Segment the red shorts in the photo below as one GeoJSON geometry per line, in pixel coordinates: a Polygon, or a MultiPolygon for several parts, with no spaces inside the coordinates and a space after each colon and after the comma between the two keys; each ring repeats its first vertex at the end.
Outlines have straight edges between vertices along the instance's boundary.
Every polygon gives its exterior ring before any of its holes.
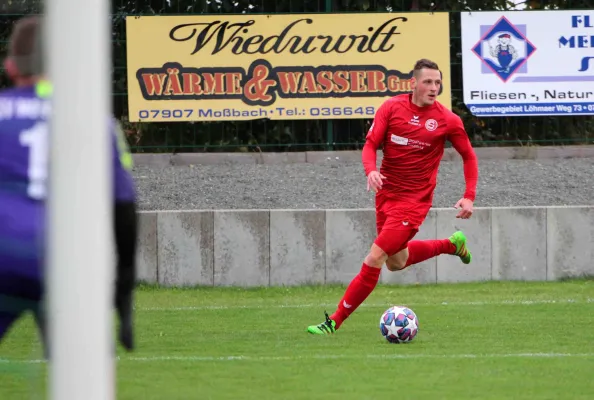
{"type": "Polygon", "coordinates": [[[392,199],[383,195],[378,194],[376,197],[376,215],[377,237],[374,243],[390,256],[394,255],[407,247],[409,241],[413,239],[431,208],[431,204],[415,203],[392,199]]]}

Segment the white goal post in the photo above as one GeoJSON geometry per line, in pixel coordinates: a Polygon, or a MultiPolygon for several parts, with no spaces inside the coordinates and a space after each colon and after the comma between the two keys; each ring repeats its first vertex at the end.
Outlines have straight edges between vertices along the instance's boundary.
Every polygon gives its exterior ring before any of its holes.
{"type": "Polygon", "coordinates": [[[44,22],[45,60],[54,89],[52,103],[48,217],[48,319],[50,354],[48,388],[50,400],[111,400],[115,398],[115,349],[113,329],[113,297],[114,261],[112,238],[112,192],[109,150],[108,117],[111,113],[111,28],[109,15],[112,2],[108,0],[45,0],[44,22]]]}

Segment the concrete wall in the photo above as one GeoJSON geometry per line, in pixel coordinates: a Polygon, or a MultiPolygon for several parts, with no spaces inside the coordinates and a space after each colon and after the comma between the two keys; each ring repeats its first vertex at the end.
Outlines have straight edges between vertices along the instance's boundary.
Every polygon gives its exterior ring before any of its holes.
{"type": "MultiPolygon", "coordinates": [[[[199,285],[216,286],[252,286],[348,283],[359,270],[363,259],[375,237],[375,215],[372,209],[343,210],[259,210],[142,212],[140,218],[139,281],[169,286],[199,285]]],[[[477,208],[471,220],[455,219],[456,211],[451,209],[432,209],[416,239],[446,238],[458,228],[465,232],[474,257],[470,265],[463,265],[456,256],[442,255],[399,272],[382,271],[381,282],[406,284],[495,280],[547,280],[594,275],[594,207],[477,208]]]]}

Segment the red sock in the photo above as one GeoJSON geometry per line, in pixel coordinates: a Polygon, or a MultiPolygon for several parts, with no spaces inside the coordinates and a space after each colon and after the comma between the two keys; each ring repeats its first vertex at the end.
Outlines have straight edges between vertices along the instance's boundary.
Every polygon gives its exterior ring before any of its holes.
{"type": "Polygon", "coordinates": [[[425,241],[418,240],[409,242],[408,247],[409,255],[406,263],[405,268],[411,265],[416,264],[441,254],[453,254],[457,251],[455,245],[448,239],[444,239],[440,240],[423,240],[425,241]]]}
{"type": "Polygon", "coordinates": [[[369,295],[374,289],[378,282],[382,268],[377,268],[371,267],[363,263],[362,267],[359,273],[351,282],[347,288],[343,297],[340,301],[337,309],[334,314],[329,317],[336,322],[336,329],[348,318],[369,295]]]}

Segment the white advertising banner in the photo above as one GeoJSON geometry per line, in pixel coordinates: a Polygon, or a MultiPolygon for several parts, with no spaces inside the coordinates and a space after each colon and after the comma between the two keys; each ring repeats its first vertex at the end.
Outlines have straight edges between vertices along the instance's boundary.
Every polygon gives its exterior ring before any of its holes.
{"type": "Polygon", "coordinates": [[[581,115],[594,115],[594,10],[571,10],[566,11],[462,12],[462,54],[464,102],[474,116],[581,115]]]}

